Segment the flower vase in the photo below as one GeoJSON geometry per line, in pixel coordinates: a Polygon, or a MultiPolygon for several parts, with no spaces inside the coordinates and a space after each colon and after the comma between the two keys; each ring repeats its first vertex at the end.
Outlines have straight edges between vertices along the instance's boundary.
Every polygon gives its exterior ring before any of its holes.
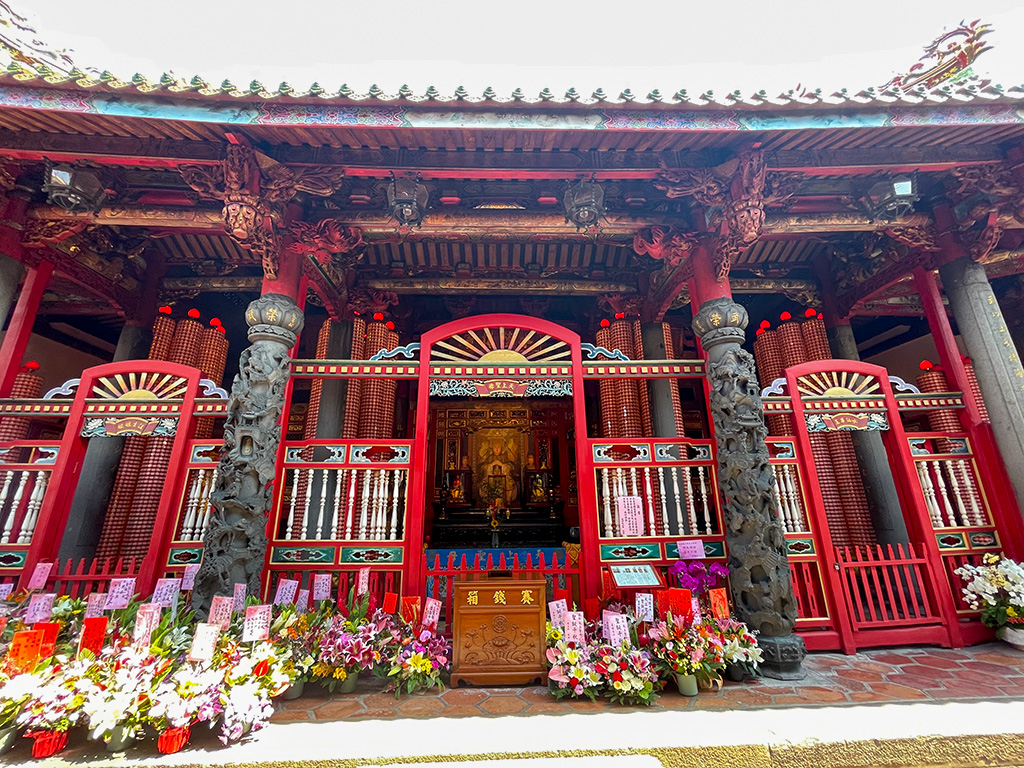
{"type": "Polygon", "coordinates": [[[356,670],[348,673],[345,679],[342,683],[339,689],[339,693],[352,693],[355,691],[359,673],[356,670]]]}
{"type": "Polygon", "coordinates": [[[300,698],[304,692],[304,681],[300,679],[297,679],[288,687],[282,695],[283,700],[294,700],[300,698]]]}
{"type": "Polygon", "coordinates": [[[188,743],[191,733],[191,726],[187,725],[167,729],[160,733],[157,740],[158,751],[162,754],[172,754],[178,752],[188,743]]]}
{"type": "Polygon", "coordinates": [[[1024,650],[1024,627],[1019,628],[1007,625],[1004,625],[997,630],[996,635],[1002,641],[1020,650],[1024,650]]]}
{"type": "Polygon", "coordinates": [[[49,757],[54,755],[66,748],[68,741],[68,735],[67,731],[36,731],[25,735],[34,739],[31,753],[33,758],[39,759],[49,757]]]}
{"type": "Polygon", "coordinates": [[[743,682],[746,676],[746,671],[741,664],[732,663],[728,663],[725,668],[724,673],[724,677],[728,680],[734,682],[743,682]]]}
{"type": "Polygon", "coordinates": [[[110,738],[106,741],[105,746],[106,751],[110,753],[116,753],[125,751],[132,746],[136,739],[134,727],[125,725],[115,725],[110,732],[110,738]]]}
{"type": "Polygon", "coordinates": [[[696,676],[691,674],[676,674],[675,678],[680,694],[691,697],[698,695],[698,684],[696,676]]]}
{"type": "Polygon", "coordinates": [[[4,728],[0,728],[0,755],[4,754],[12,749],[16,745],[19,732],[19,727],[12,725],[4,728]]]}

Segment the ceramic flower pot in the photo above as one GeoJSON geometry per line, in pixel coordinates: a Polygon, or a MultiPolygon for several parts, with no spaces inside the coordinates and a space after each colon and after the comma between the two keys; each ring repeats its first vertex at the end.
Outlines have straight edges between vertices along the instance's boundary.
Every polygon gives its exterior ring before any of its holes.
{"type": "Polygon", "coordinates": [[[728,680],[734,682],[742,682],[746,676],[746,672],[742,665],[738,664],[730,663],[726,665],[724,672],[724,677],[728,680]]]}
{"type": "Polygon", "coordinates": [[[34,739],[31,753],[33,758],[38,759],[53,756],[66,748],[68,741],[68,735],[67,731],[38,731],[25,735],[34,739]]]}
{"type": "Polygon", "coordinates": [[[191,726],[179,726],[181,727],[169,728],[160,733],[157,740],[158,751],[162,754],[172,754],[181,750],[189,741],[191,734],[191,726]]]}
{"type": "Polygon", "coordinates": [[[9,751],[16,745],[19,732],[19,728],[13,725],[0,729],[0,755],[9,751]]]}
{"type": "Polygon", "coordinates": [[[351,693],[355,691],[356,686],[358,679],[359,671],[349,672],[339,689],[339,693],[351,693]]]}
{"type": "Polygon", "coordinates": [[[136,739],[134,728],[124,725],[118,725],[111,728],[110,737],[107,741],[106,739],[105,748],[107,752],[114,753],[125,751],[133,745],[136,739]]]}
{"type": "Polygon", "coordinates": [[[675,678],[679,692],[683,695],[692,697],[698,695],[698,684],[696,676],[691,674],[685,675],[676,673],[675,678]]]}
{"type": "Polygon", "coordinates": [[[997,630],[996,636],[1001,640],[1020,650],[1024,650],[1024,627],[1016,627],[1005,625],[997,630]]]}
{"type": "Polygon", "coordinates": [[[283,700],[294,700],[300,698],[304,692],[304,680],[295,680],[282,695],[283,700]]]}

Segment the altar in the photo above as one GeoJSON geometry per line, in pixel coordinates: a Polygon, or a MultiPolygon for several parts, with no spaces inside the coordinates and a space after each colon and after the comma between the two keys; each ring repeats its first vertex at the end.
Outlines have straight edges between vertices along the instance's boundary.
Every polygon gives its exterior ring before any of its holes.
{"type": "Polygon", "coordinates": [[[430,547],[451,548],[544,547],[557,546],[570,538],[570,530],[578,521],[574,439],[571,409],[566,401],[516,398],[495,405],[469,401],[442,401],[431,405],[430,421],[433,446],[427,534],[430,547]]]}

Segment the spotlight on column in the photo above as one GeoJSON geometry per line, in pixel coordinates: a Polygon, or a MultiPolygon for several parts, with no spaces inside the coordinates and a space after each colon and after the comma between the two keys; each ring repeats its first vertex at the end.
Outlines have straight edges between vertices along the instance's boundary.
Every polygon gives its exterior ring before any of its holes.
{"type": "Polygon", "coordinates": [[[420,181],[420,176],[396,176],[392,172],[392,180],[387,189],[387,199],[388,207],[393,217],[403,226],[414,227],[420,226],[427,210],[429,199],[429,191],[420,181]]]}
{"type": "Polygon", "coordinates": [[[918,199],[916,179],[912,176],[904,175],[899,175],[874,182],[860,197],[859,201],[869,215],[874,219],[896,220],[901,216],[913,211],[913,205],[918,199]]]}
{"type": "Polygon", "coordinates": [[[565,211],[566,221],[572,223],[579,229],[586,229],[597,226],[599,218],[604,215],[604,190],[593,178],[588,181],[583,179],[566,189],[563,200],[565,211]]]}
{"type": "Polygon", "coordinates": [[[47,160],[42,189],[48,196],[48,202],[72,213],[94,213],[99,210],[107,196],[106,188],[95,173],[71,165],[61,164],[55,165],[47,160]]]}

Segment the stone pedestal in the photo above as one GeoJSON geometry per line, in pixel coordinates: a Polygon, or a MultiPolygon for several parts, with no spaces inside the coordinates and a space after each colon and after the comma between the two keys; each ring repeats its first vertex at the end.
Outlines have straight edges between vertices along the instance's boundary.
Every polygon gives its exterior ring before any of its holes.
{"type": "Polygon", "coordinates": [[[1024,510],[1024,369],[1002,313],[982,265],[963,255],[939,266],[939,274],[959,331],[971,359],[991,422],[992,430],[1007,470],[1020,509],[1024,510]]]}
{"type": "Polygon", "coordinates": [[[800,664],[806,653],[803,641],[793,634],[797,612],[790,576],[785,538],[773,485],[762,403],[752,355],[741,348],[748,319],[746,310],[730,298],[722,297],[703,302],[692,324],[707,354],[710,404],[718,451],[718,481],[723,503],[726,541],[729,549],[730,582],[736,617],[759,632],[759,642],[764,650],[764,675],[778,679],[796,679],[805,675],[800,664]]]}
{"type": "Polygon", "coordinates": [[[245,313],[251,345],[241,354],[239,372],[232,384],[224,430],[224,447],[218,467],[217,482],[209,498],[214,509],[204,540],[205,553],[193,594],[193,607],[205,615],[215,594],[231,594],[234,583],[246,583],[250,594],[258,594],[267,545],[266,516],[271,506],[276,457],[282,433],[281,417],[289,373],[290,351],[303,327],[303,314],[293,299],[282,294],[266,293],[251,303],[245,313]]]}

